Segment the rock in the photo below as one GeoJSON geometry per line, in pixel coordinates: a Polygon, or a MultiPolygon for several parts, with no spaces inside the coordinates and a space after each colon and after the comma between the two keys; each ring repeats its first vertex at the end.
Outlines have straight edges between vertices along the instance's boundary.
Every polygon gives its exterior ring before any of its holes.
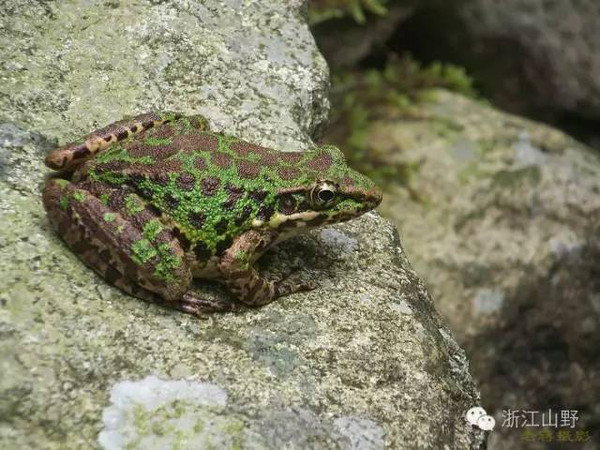
{"type": "Polygon", "coordinates": [[[503,109],[555,124],[580,135],[590,142],[600,143],[597,130],[600,119],[600,39],[598,28],[600,17],[600,3],[595,0],[559,0],[555,1],[535,0],[466,0],[459,2],[421,2],[411,18],[401,23],[396,32],[387,42],[387,48],[394,51],[409,51],[419,60],[430,61],[439,60],[464,66],[475,79],[485,96],[503,109]]]}
{"type": "Polygon", "coordinates": [[[511,0],[499,2],[492,0],[476,0],[470,2],[459,12],[471,41],[479,44],[473,46],[482,63],[503,60],[502,69],[486,81],[499,97],[504,96],[503,101],[519,104],[524,108],[541,111],[552,109],[557,116],[566,113],[587,119],[600,120],[600,80],[597,75],[600,70],[600,36],[597,28],[600,18],[600,4],[594,0],[582,0],[575,2],[564,0],[549,2],[542,0],[511,0]]]}
{"type": "Polygon", "coordinates": [[[490,440],[493,449],[525,448],[518,431],[502,427],[504,409],[548,410],[574,409],[579,411],[578,429],[593,431],[600,417],[596,399],[600,397],[600,356],[597,350],[600,333],[600,160],[596,153],[565,135],[546,126],[499,112],[484,104],[443,91],[435,91],[408,116],[381,117],[370,129],[370,143],[391,163],[407,163],[418,167],[411,179],[411,191],[419,193],[420,202],[402,186],[390,186],[381,210],[398,225],[409,259],[424,278],[440,311],[469,355],[473,372],[482,391],[483,406],[494,414],[498,425],[490,440]]]}
{"type": "Polygon", "coordinates": [[[403,21],[412,15],[414,11],[414,7],[403,4],[390,4],[384,16],[369,16],[368,26],[357,23],[355,19],[347,17],[325,21],[312,27],[313,33],[320,49],[332,70],[337,71],[354,67],[384,46],[386,42],[393,34],[403,21]]]}
{"type": "MultiPolygon", "coordinates": [[[[0,447],[5,448],[253,448],[332,448],[355,449],[409,448],[478,448],[485,437],[466,423],[463,413],[479,401],[463,352],[440,320],[423,285],[408,264],[394,228],[375,213],[283,243],[262,258],[262,269],[272,276],[300,269],[321,285],[317,290],[284,298],[265,307],[200,319],[127,296],[95,275],[68,250],[50,228],[41,204],[40,189],[48,172],[42,165],[43,156],[57,139],[61,144],[101,124],[154,107],[207,114],[213,126],[253,141],[283,149],[302,149],[311,146],[309,135],[318,132],[327,113],[327,71],[305,24],[303,2],[175,1],[122,6],[117,1],[83,7],[71,4],[12,1],[4,5],[2,77],[0,108],[1,165],[0,300],[0,447]]],[[[204,295],[221,298],[228,294],[214,283],[197,286],[204,295]]]]}

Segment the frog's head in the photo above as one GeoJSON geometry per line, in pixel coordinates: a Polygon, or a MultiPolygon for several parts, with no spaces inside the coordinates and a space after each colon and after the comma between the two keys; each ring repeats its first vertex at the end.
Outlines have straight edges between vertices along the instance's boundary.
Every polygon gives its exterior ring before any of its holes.
{"type": "Polygon", "coordinates": [[[287,228],[314,227],[326,224],[341,222],[357,217],[377,207],[382,199],[382,192],[369,178],[349,167],[341,151],[334,146],[324,146],[306,153],[302,161],[302,174],[296,186],[279,190],[277,197],[276,214],[271,218],[270,226],[274,228],[287,228]]]}

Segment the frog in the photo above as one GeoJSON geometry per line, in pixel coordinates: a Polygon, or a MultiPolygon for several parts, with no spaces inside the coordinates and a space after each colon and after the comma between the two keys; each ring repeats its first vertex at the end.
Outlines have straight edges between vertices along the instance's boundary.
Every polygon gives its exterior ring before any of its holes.
{"type": "Polygon", "coordinates": [[[69,144],[51,150],[44,161],[53,172],[43,187],[43,202],[51,227],[83,262],[107,281],[132,296],[161,303],[187,313],[202,316],[209,312],[234,310],[235,305],[253,307],[265,305],[280,297],[316,288],[316,284],[290,276],[268,281],[257,269],[255,263],[273,245],[297,233],[355,218],[378,207],[383,193],[368,177],[348,166],[341,150],[331,145],[315,146],[306,151],[281,151],[258,145],[212,129],[206,117],[172,112],[149,112],[113,123],[69,144]],[[222,281],[235,300],[227,302],[205,298],[192,288],[192,281],[212,280],[222,281]]]}

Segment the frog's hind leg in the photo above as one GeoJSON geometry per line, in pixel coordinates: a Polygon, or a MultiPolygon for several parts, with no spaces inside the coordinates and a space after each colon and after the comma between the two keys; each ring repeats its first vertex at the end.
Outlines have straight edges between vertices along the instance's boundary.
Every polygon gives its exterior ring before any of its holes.
{"type": "Polygon", "coordinates": [[[198,298],[188,291],[191,283],[191,272],[184,258],[184,252],[170,230],[147,208],[141,207],[134,218],[109,207],[89,191],[65,180],[51,178],[45,187],[43,198],[50,222],[71,249],[89,266],[109,282],[137,297],[162,303],[190,313],[199,314],[206,311],[223,310],[223,307],[198,298]]]}
{"type": "MultiPolygon", "coordinates": [[[[114,143],[121,141],[129,137],[170,122],[176,121],[184,117],[181,113],[169,112],[158,113],[150,112],[131,118],[115,122],[86,136],[80,141],[75,142],[51,151],[47,156],[45,162],[47,166],[55,170],[72,171],[83,162],[89,159],[99,152],[104,150],[114,143]]],[[[193,116],[188,119],[193,128],[204,129],[208,128],[206,120],[200,116],[193,116]]]]}

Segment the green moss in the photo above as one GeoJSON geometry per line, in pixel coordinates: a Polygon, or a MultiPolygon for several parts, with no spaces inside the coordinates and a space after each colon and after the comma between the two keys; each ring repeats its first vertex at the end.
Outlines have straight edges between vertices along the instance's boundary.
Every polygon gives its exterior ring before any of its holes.
{"type": "Polygon", "coordinates": [[[530,166],[515,170],[499,170],[494,176],[492,181],[493,185],[503,188],[516,188],[524,182],[530,182],[534,185],[540,184],[541,174],[539,167],[535,166],[530,166]]]}
{"type": "MultiPolygon", "coordinates": [[[[435,95],[434,88],[443,88],[458,92],[470,97],[476,96],[472,81],[461,67],[437,63],[424,66],[408,57],[394,59],[382,70],[368,70],[363,72],[339,74],[334,77],[332,102],[333,106],[332,124],[327,139],[344,150],[349,165],[366,174],[378,184],[382,186],[389,183],[405,185],[413,195],[417,194],[411,187],[411,181],[420,168],[420,163],[390,163],[387,151],[378,148],[378,143],[371,139],[371,126],[382,117],[397,117],[420,118],[420,113],[417,107],[418,103],[430,100],[435,95]]],[[[447,124],[450,133],[452,124],[447,124]]]]}
{"type": "Polygon", "coordinates": [[[387,11],[385,4],[388,0],[313,0],[310,4],[309,17],[309,21],[312,25],[335,18],[340,18],[346,16],[352,17],[356,22],[361,24],[366,22],[366,12],[380,16],[386,15],[387,11]]]}
{"type": "Polygon", "coordinates": [[[104,221],[107,222],[113,222],[115,219],[116,221],[116,214],[112,213],[105,213],[104,216],[104,221]]]}

